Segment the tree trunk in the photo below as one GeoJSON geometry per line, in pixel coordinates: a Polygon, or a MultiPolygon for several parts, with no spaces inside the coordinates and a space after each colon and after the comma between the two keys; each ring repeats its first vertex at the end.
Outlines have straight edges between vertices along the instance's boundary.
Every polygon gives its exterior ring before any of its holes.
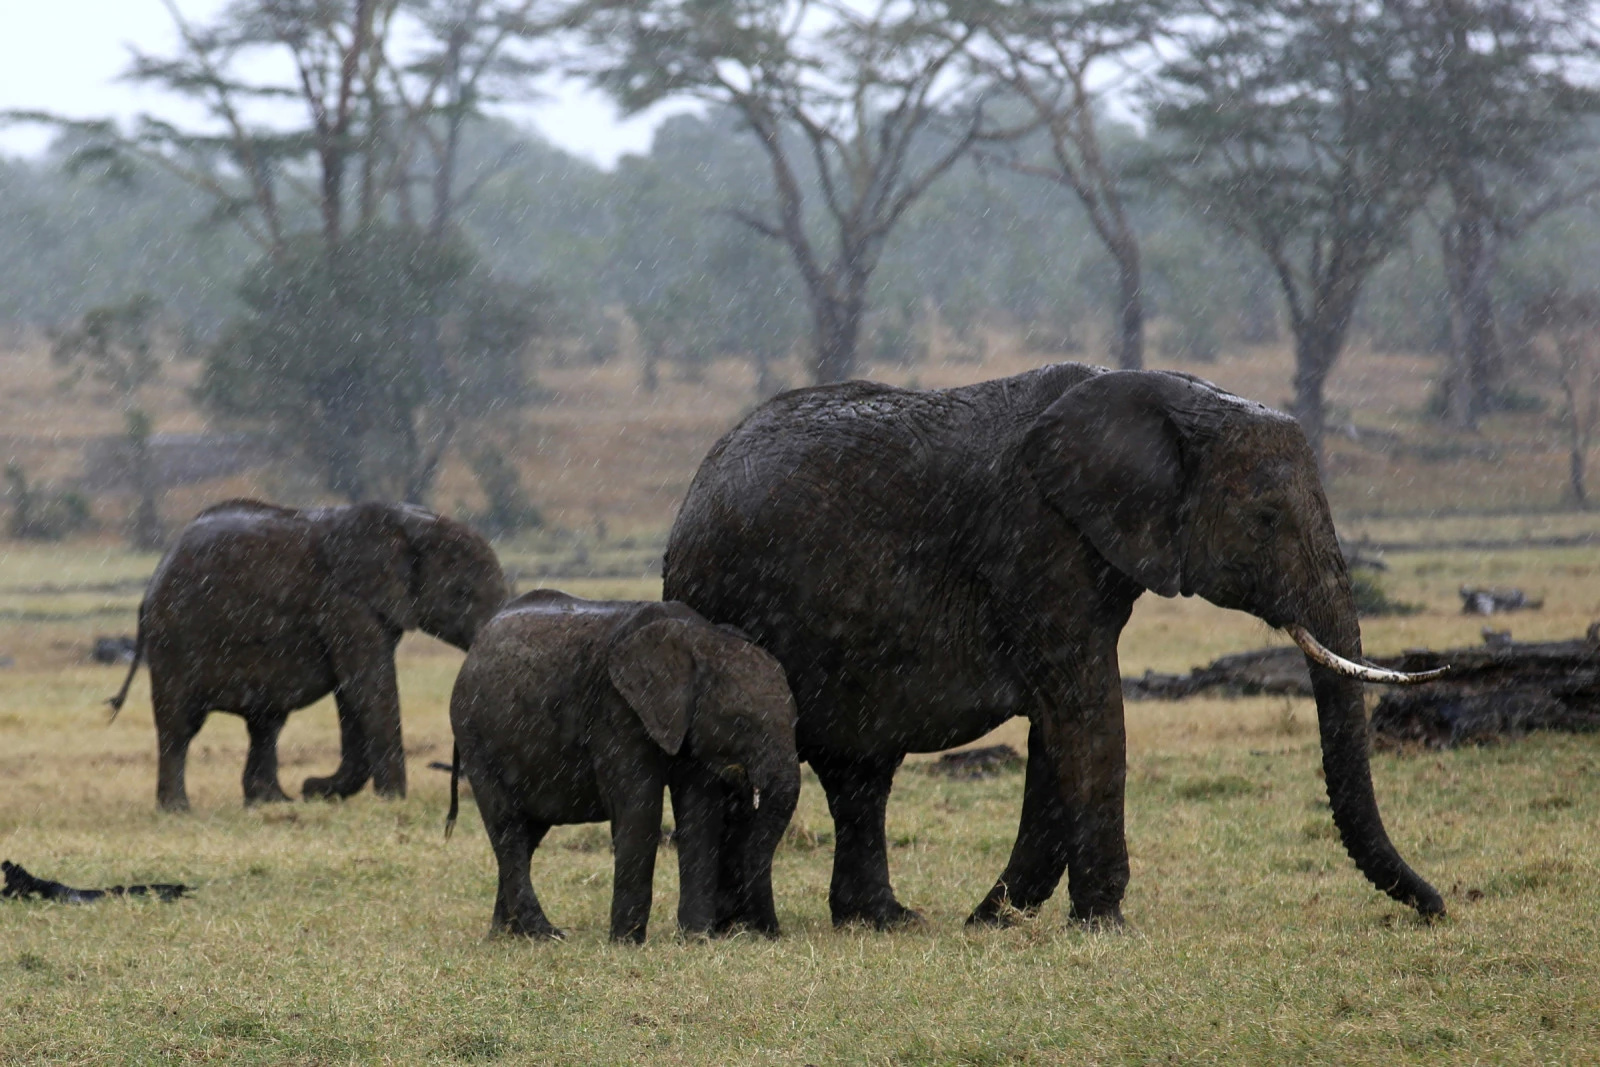
{"type": "Polygon", "coordinates": [[[1295,358],[1293,414],[1299,422],[1317,461],[1319,473],[1326,477],[1326,415],[1325,390],[1326,381],[1340,355],[1360,291],[1361,279],[1348,274],[1334,275],[1329,276],[1319,284],[1312,302],[1312,312],[1295,323],[1295,358]]]}
{"type": "Polygon", "coordinates": [[[830,294],[817,294],[813,296],[817,336],[813,370],[816,385],[849,380],[856,376],[860,326],[865,304],[864,296],[866,277],[853,277],[847,284],[847,295],[842,299],[830,294]]]}
{"type": "Polygon", "coordinates": [[[1295,352],[1296,362],[1292,413],[1299,423],[1315,456],[1319,473],[1325,473],[1325,455],[1324,446],[1326,426],[1325,383],[1338,352],[1338,341],[1329,335],[1327,328],[1312,322],[1297,332],[1295,352]]]}
{"type": "Polygon", "coordinates": [[[164,532],[161,525],[157,498],[159,489],[150,446],[152,424],[149,416],[145,412],[135,409],[127,414],[127,434],[132,455],[132,471],[137,497],[137,501],[130,529],[130,540],[136,549],[149,551],[160,549],[164,541],[164,532]]]}
{"type": "Polygon", "coordinates": [[[1493,223],[1486,212],[1476,176],[1468,176],[1451,182],[1454,209],[1441,240],[1449,300],[1450,345],[1449,366],[1445,379],[1445,414],[1447,423],[1457,430],[1477,431],[1479,418],[1491,408],[1497,383],[1497,343],[1490,285],[1497,259],[1493,223]]]}
{"type": "Polygon", "coordinates": [[[1143,352],[1144,348],[1141,262],[1137,243],[1130,239],[1116,242],[1111,251],[1117,263],[1119,306],[1118,310],[1117,365],[1124,370],[1139,370],[1144,368],[1143,352]]]}
{"type": "Polygon", "coordinates": [[[1562,386],[1567,403],[1567,414],[1569,446],[1569,481],[1568,494],[1574,506],[1580,509],[1587,509],[1588,505],[1586,490],[1586,458],[1588,439],[1579,406],[1578,393],[1574,380],[1576,369],[1570,362],[1563,376],[1562,386]]]}

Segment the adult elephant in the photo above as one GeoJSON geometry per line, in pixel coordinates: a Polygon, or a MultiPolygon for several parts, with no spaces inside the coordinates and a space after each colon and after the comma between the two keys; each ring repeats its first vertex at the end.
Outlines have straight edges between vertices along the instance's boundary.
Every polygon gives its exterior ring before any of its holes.
{"type": "Polygon", "coordinates": [[[1124,834],[1125,738],[1116,641],[1141,593],[1198,595],[1288,630],[1309,653],[1331,812],[1348,852],[1372,884],[1427,916],[1444,912],[1442,898],[1395,852],[1381,821],[1370,776],[1362,680],[1402,680],[1359,666],[1361,639],[1352,592],[1312,453],[1294,420],[1187,375],[1060,365],[947,391],[912,391],[863,381],[799,390],[768,401],[716,444],[698,471],[669,538],[664,595],[747,632],[784,665],[799,707],[797,746],[823,783],[837,832],[830,901],[834,923],[865,921],[887,928],[916,917],[892,895],[883,826],[893,774],[906,753],[938,750],[973,740],[1014,715],[1032,721],[1020,827],[1009,864],[968,922],[1003,923],[1010,907],[1030,913],[1051,896],[1065,869],[1075,918],[1118,922],[1129,870],[1124,834]]]}
{"type": "Polygon", "coordinates": [[[122,689],[109,703],[119,711],[141,659],[149,663],[158,749],[158,803],[166,810],[186,810],[185,765],[189,744],[213,709],[244,716],[250,737],[243,779],[245,803],[287,800],[278,780],[277,739],[289,713],[334,692],[341,732],[341,763],[332,777],[306,779],[302,789],[307,797],[349,796],[371,779],[378,794],[404,796],[406,785],[394,652],[403,631],[419,629],[464,650],[509,595],[507,585],[491,545],[467,526],[417,507],[380,504],[293,510],[250,500],[234,500],[205,510],[186,526],[155,570],[140,608],[135,658],[122,689]]]}

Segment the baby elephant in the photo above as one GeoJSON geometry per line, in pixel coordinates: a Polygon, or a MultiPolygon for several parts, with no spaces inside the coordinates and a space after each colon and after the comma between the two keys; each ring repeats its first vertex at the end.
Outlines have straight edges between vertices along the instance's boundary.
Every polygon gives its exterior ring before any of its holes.
{"type": "Polygon", "coordinates": [[[552,825],[610,820],[615,861],[610,929],[613,940],[643,941],[650,911],[664,787],[671,791],[679,859],[679,927],[686,934],[713,934],[739,924],[774,936],[778,930],[771,892],[771,858],[798,800],[799,776],[795,738],[796,707],[779,662],[734,630],[713,625],[680,603],[590,601],[543,589],[513,600],[479,632],[456,682],[450,703],[458,772],[467,774],[500,869],[491,930],[541,938],[562,937],[543,912],[530,881],[530,855],[552,825]]]}

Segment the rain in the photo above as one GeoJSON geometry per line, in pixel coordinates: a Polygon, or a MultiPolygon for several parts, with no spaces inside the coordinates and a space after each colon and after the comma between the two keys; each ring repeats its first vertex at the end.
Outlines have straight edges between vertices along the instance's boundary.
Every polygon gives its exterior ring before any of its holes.
{"type": "Polygon", "coordinates": [[[102,0],[10,14],[0,93],[0,1018],[0,1062],[923,1063],[1585,1061],[1600,1055],[1600,854],[1600,528],[1593,461],[1600,413],[1600,17],[1580,2],[1309,0],[102,0]]]}

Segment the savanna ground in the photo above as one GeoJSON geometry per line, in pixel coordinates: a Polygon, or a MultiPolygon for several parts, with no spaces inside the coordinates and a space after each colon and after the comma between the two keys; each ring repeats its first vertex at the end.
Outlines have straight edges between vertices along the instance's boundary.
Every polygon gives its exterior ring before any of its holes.
{"type": "MultiPolygon", "coordinates": [[[[1063,899],[1011,930],[967,932],[961,922],[1003,865],[1017,824],[1021,774],[971,782],[932,777],[915,756],[899,773],[889,815],[892,869],[901,898],[925,912],[926,925],[890,935],[831,928],[825,907],[832,832],[821,791],[810,775],[775,874],[783,939],[684,944],[673,938],[674,854],[662,849],[651,941],[641,949],[605,943],[611,860],[601,826],[557,828],[534,859],[534,882],[566,943],[486,942],[494,864],[470,803],[452,842],[441,838],[448,779],[426,765],[449,756],[447,697],[461,655],[427,638],[408,636],[399,657],[411,786],[407,800],[241,807],[242,722],[215,715],[192,749],[189,817],[154,811],[155,745],[143,672],[122,715],[108,727],[104,703],[124,671],[85,662],[93,635],[127,631],[153,556],[128,554],[109,537],[58,546],[0,545],[0,651],[16,661],[0,673],[0,856],[75,885],[184,880],[197,894],[180,903],[0,904],[0,1062],[351,1062],[660,1063],[1593,1062],[1600,1057],[1600,845],[1600,738],[1543,736],[1480,750],[1374,755],[1377,792],[1396,844],[1447,896],[1449,919],[1427,926],[1368,886],[1343,855],[1326,809],[1310,702],[1272,698],[1129,705],[1128,834],[1133,867],[1124,932],[1087,932],[1067,922],[1063,899]]],[[[642,573],[703,449],[750,403],[743,380],[721,367],[706,384],[670,383],[652,397],[635,392],[630,367],[547,372],[554,402],[528,416],[520,450],[529,486],[563,533],[532,536],[501,547],[525,589],[542,573],[642,573]]],[[[1357,354],[1340,373],[1334,399],[1361,432],[1336,444],[1331,491],[1345,533],[1385,543],[1507,539],[1600,531],[1600,517],[1555,511],[1566,464],[1531,417],[1507,418],[1482,440],[1449,438],[1421,421],[1426,360],[1357,354]]],[[[1476,643],[1483,620],[1458,615],[1461,583],[1514,584],[1546,599],[1544,610],[1499,620],[1524,640],[1578,636],[1600,613],[1600,549],[1391,552],[1385,591],[1426,610],[1364,625],[1370,653],[1476,643]]],[[[1256,620],[1195,601],[1143,599],[1121,644],[1124,673],[1176,670],[1279,639],[1256,620]]],[[[50,476],[65,476],[77,437],[116,431],[115,418],[77,405],[68,420],[36,354],[0,360],[0,414],[12,448],[50,476]]],[[[280,744],[287,788],[337,763],[337,729],[327,702],[293,716],[280,744]]],[[[1284,360],[1255,352],[1195,370],[1270,404],[1287,395],[1284,360]]],[[[1019,357],[883,375],[933,386],[1020,369],[1019,357]]],[[[174,517],[227,494],[282,490],[273,472],[174,494],[174,517]]],[[[563,578],[559,585],[586,596],[658,596],[656,578],[563,578]]],[[[199,425],[173,386],[163,415],[174,429],[199,425]]],[[[440,497],[471,507],[471,489],[453,472],[440,497]]],[[[1022,748],[1020,722],[999,735],[1022,748]]]]}

